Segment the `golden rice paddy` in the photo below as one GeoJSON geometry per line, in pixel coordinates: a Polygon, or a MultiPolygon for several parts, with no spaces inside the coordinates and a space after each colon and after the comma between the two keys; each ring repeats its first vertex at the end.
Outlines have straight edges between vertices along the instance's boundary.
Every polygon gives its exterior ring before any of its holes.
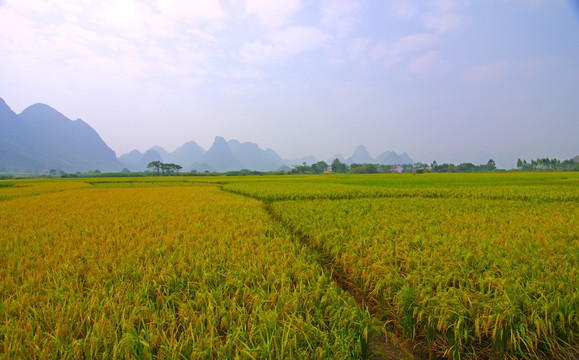
{"type": "Polygon", "coordinates": [[[62,359],[67,358],[143,358],[344,359],[393,357],[420,358],[568,358],[577,352],[579,341],[579,176],[571,173],[421,175],[133,178],[11,181],[0,188],[0,358],[62,359]]]}

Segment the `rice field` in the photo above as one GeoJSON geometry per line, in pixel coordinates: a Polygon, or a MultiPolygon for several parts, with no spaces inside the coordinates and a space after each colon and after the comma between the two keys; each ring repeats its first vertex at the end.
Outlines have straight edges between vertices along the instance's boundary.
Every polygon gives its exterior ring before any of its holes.
{"type": "Polygon", "coordinates": [[[572,173],[509,173],[501,174],[427,174],[137,178],[0,181],[0,359],[64,359],[93,358],[208,359],[355,359],[410,358],[487,359],[491,358],[568,359],[579,353],[579,175],[572,173]]]}

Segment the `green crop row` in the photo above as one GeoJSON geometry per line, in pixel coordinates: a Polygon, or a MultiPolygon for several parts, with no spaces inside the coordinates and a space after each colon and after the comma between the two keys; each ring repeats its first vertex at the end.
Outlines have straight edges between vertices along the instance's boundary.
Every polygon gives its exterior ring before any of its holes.
{"type": "MultiPolygon", "coordinates": [[[[463,184],[459,186],[452,186],[436,182],[412,186],[403,186],[386,182],[382,184],[377,183],[376,178],[370,178],[373,182],[366,184],[363,176],[357,176],[358,182],[342,183],[331,178],[314,181],[307,179],[285,181],[233,182],[222,185],[224,190],[256,198],[265,201],[329,199],[334,200],[368,198],[411,198],[415,197],[432,198],[523,200],[562,202],[574,202],[579,201],[579,183],[572,185],[552,183],[541,185],[490,185],[483,185],[463,184]]],[[[413,177],[406,175],[410,180],[413,177]]]]}

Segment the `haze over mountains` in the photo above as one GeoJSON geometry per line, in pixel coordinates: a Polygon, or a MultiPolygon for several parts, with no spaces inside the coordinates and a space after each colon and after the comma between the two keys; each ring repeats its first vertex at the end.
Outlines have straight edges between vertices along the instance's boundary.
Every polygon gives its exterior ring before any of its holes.
{"type": "MultiPolygon", "coordinates": [[[[97,169],[104,171],[119,171],[124,168],[133,171],[144,171],[151,160],[181,165],[184,171],[208,171],[225,172],[245,169],[259,171],[290,170],[292,165],[311,164],[319,161],[314,156],[308,156],[292,160],[283,159],[272,149],[261,149],[258,144],[225,139],[217,135],[212,145],[207,151],[192,141],[187,142],[171,153],[159,146],[154,146],[143,153],[134,150],[117,158],[115,152],[107,146],[96,131],[86,123],[79,119],[73,121],[48,105],[42,104],[35,104],[27,108],[20,114],[15,114],[0,97],[0,172],[47,172],[51,169],[68,172],[84,172],[97,169]]],[[[399,155],[393,152],[386,152],[373,159],[364,146],[360,145],[346,161],[341,153],[323,161],[330,163],[337,158],[342,162],[351,163],[371,163],[388,165],[414,163],[407,153],[399,155]]]]}
{"type": "Polygon", "coordinates": [[[80,171],[84,172],[93,169],[101,169],[107,171],[118,171],[122,169],[113,150],[108,147],[93,128],[83,121],[79,119],[72,121],[48,105],[40,104],[35,104],[27,108],[20,114],[14,113],[6,103],[0,97],[0,172],[47,172],[51,169],[56,169],[68,172],[80,171]]]}
{"type": "MultiPolygon", "coordinates": [[[[155,146],[143,153],[136,150],[121,156],[119,160],[123,166],[132,171],[143,171],[149,162],[157,160],[164,162],[172,162],[181,165],[185,170],[224,172],[244,169],[262,171],[290,170],[292,165],[300,165],[304,163],[311,164],[319,161],[314,156],[308,156],[292,160],[283,159],[272,149],[261,149],[258,144],[248,142],[242,143],[237,140],[226,141],[223,137],[216,136],[213,145],[206,152],[192,141],[187,143],[172,153],[168,153],[161,147],[155,146]],[[185,160],[181,162],[171,161],[178,158],[185,160]],[[183,150],[187,146],[188,150],[183,150]],[[175,155],[179,153],[179,158],[175,155]]],[[[399,155],[394,152],[384,152],[375,159],[371,157],[364,145],[359,145],[352,156],[345,160],[342,154],[337,154],[329,159],[323,160],[330,164],[336,158],[348,164],[357,163],[370,163],[387,165],[402,164],[410,164],[414,161],[405,153],[399,155]]]]}

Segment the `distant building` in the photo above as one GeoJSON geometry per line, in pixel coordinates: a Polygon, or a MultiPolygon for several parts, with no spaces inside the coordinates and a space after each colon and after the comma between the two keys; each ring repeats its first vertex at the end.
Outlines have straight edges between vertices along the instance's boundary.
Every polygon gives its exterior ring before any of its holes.
{"type": "Polygon", "coordinates": [[[391,172],[394,173],[402,173],[404,171],[404,167],[400,165],[395,165],[391,167],[391,172]]]}

